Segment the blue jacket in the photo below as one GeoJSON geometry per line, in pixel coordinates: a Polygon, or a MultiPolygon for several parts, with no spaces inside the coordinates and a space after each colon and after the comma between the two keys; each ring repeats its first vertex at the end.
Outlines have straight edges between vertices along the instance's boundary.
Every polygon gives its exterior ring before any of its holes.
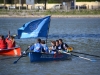
{"type": "Polygon", "coordinates": [[[42,44],[43,50],[47,53],[49,53],[49,50],[47,45],[46,44],[42,44]]]}
{"type": "Polygon", "coordinates": [[[42,48],[42,45],[40,43],[36,43],[30,47],[30,50],[34,52],[41,52],[42,48]]]}

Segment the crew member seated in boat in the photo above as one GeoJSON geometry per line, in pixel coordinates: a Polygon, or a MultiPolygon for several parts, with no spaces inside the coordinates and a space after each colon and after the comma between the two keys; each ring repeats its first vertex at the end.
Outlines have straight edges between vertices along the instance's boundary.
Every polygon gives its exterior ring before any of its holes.
{"type": "Polygon", "coordinates": [[[41,40],[41,44],[43,48],[42,52],[47,53],[49,53],[48,47],[45,43],[45,40],[41,40]]]}
{"type": "Polygon", "coordinates": [[[40,52],[41,53],[43,47],[42,47],[41,43],[41,39],[39,37],[37,40],[37,43],[33,44],[35,45],[30,46],[30,50],[34,52],[40,52]]]}
{"type": "Polygon", "coordinates": [[[56,54],[57,52],[56,45],[56,41],[51,41],[51,45],[53,46],[49,47],[49,49],[51,54],[56,54]]]}
{"type": "Polygon", "coordinates": [[[59,40],[56,40],[56,49],[59,50],[59,40]]]}
{"type": "Polygon", "coordinates": [[[0,35],[0,49],[6,49],[7,48],[7,44],[3,35],[0,35]]]}
{"type": "Polygon", "coordinates": [[[66,48],[70,47],[65,43],[64,43],[62,39],[59,39],[59,45],[58,49],[60,50],[64,50],[64,51],[68,49],[66,48]]]}
{"type": "Polygon", "coordinates": [[[9,36],[9,34],[7,38],[6,37],[7,47],[8,49],[16,47],[15,46],[15,40],[13,36],[9,36]]]}

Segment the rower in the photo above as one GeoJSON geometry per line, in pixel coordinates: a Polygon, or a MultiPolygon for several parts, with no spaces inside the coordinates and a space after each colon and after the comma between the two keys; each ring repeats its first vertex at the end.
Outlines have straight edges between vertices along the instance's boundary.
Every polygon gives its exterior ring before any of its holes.
{"type": "Polygon", "coordinates": [[[10,36],[10,30],[8,33],[8,37],[6,38],[7,46],[8,49],[13,48],[17,45],[16,44],[15,40],[13,36],[10,36]]]}
{"type": "Polygon", "coordinates": [[[45,42],[45,40],[41,40],[41,44],[43,48],[42,51],[42,52],[47,53],[49,53],[49,51],[48,47],[45,42]]]}
{"type": "Polygon", "coordinates": [[[30,45],[30,50],[34,52],[40,52],[41,53],[43,47],[42,47],[41,43],[41,39],[39,37],[37,40],[37,43],[36,43],[31,46],[30,45]]]}
{"type": "Polygon", "coordinates": [[[0,49],[6,49],[7,48],[7,44],[3,35],[0,35],[0,49]]]}
{"type": "Polygon", "coordinates": [[[49,47],[50,53],[52,54],[56,54],[57,52],[56,45],[56,41],[51,41],[51,47],[49,47]]]}
{"type": "Polygon", "coordinates": [[[66,51],[69,46],[65,43],[64,43],[62,39],[59,39],[59,45],[58,49],[61,50],[66,51]]]}
{"type": "Polygon", "coordinates": [[[59,40],[56,40],[56,49],[59,50],[59,40]]]}
{"type": "Polygon", "coordinates": [[[16,47],[15,46],[15,41],[13,36],[9,36],[6,38],[7,46],[8,49],[16,47]]]}

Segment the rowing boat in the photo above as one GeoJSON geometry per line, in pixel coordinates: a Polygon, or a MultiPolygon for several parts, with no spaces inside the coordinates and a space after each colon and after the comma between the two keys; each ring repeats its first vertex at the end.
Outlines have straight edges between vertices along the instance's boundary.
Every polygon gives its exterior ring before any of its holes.
{"type": "Polygon", "coordinates": [[[64,53],[50,54],[41,53],[35,52],[29,52],[29,56],[30,62],[34,62],[45,61],[52,61],[63,60],[67,60],[71,59],[71,54],[69,52],[68,54],[64,53]]]}
{"type": "Polygon", "coordinates": [[[8,49],[4,49],[0,50],[0,55],[5,56],[21,56],[21,48],[19,47],[15,47],[17,48],[8,49]]]}

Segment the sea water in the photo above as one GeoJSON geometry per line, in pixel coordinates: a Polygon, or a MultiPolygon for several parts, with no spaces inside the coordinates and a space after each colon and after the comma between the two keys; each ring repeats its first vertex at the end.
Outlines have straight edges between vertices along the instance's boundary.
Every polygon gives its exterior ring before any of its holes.
{"type": "MultiPolygon", "coordinates": [[[[20,59],[17,63],[18,64],[13,64],[14,61],[18,59],[19,58],[13,57],[8,57],[0,56],[0,75],[100,75],[100,58],[95,57],[91,56],[83,55],[84,54],[78,55],[80,54],[74,54],[76,55],[91,59],[91,60],[95,60],[93,59],[97,60],[94,62],[77,57],[72,56],[72,60],[58,61],[35,63],[30,63],[30,62],[28,57],[24,57],[20,59]]],[[[96,55],[100,56],[100,18],[53,18],[52,16],[51,21],[51,23],[50,24],[47,42],[48,46],[50,46],[50,41],[52,40],[56,40],[61,38],[65,42],[70,46],[72,46],[74,49],[74,51],[96,55]]],[[[0,18],[0,34],[7,35],[9,30],[12,35],[16,35],[17,33],[17,29],[19,28],[24,24],[28,22],[39,18],[0,18]]],[[[35,43],[35,40],[37,39],[30,38],[32,39],[15,39],[16,43],[22,48],[22,51],[26,50],[30,44],[35,43]]]]}

